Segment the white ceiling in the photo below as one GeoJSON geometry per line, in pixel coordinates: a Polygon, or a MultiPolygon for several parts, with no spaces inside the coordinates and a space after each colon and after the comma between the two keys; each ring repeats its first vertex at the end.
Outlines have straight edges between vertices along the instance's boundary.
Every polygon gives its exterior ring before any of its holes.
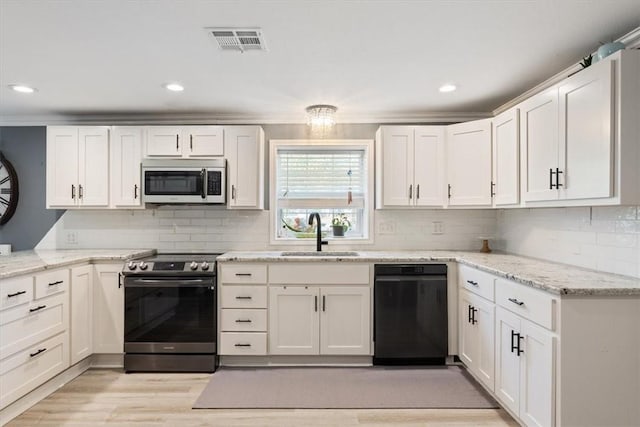
{"type": "Polygon", "coordinates": [[[338,106],[338,121],[360,122],[411,121],[452,113],[487,113],[591,53],[602,43],[616,39],[640,25],[640,0],[387,1],[214,0],[80,0],[58,1],[32,0],[0,0],[0,114],[2,123],[27,121],[54,115],[119,117],[188,116],[226,121],[303,122],[305,106],[324,102],[338,106]],[[202,28],[215,26],[262,27],[269,51],[240,53],[220,51],[202,28]],[[29,95],[14,93],[7,86],[18,83],[35,86],[39,92],[29,95]],[[187,89],[181,93],[170,93],[161,86],[170,81],[180,81],[187,89]],[[455,82],[460,90],[449,94],[440,94],[437,87],[446,82],[455,82]]]}

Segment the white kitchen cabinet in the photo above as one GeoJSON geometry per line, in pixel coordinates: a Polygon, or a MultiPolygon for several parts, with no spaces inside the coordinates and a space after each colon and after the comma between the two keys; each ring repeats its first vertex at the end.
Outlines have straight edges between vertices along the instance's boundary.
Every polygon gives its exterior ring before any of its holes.
{"type": "Polygon", "coordinates": [[[264,209],[264,132],[260,126],[226,126],[225,131],[225,157],[227,161],[228,179],[228,199],[227,208],[232,209],[264,209]]]}
{"type": "Polygon", "coordinates": [[[146,128],[146,135],[144,155],[151,158],[158,157],[193,158],[219,157],[224,155],[224,149],[223,126],[150,126],[146,128]]]}
{"type": "Polygon", "coordinates": [[[493,165],[492,193],[494,206],[499,207],[519,204],[520,179],[519,156],[519,111],[516,107],[495,117],[492,121],[492,143],[493,165]]]}
{"type": "Polygon", "coordinates": [[[109,203],[109,129],[105,127],[86,127],[55,126],[47,128],[47,208],[60,207],[70,208],[77,207],[108,207],[109,203]]]}
{"type": "Polygon", "coordinates": [[[494,333],[495,321],[494,316],[495,306],[492,302],[461,288],[459,297],[460,351],[460,358],[470,371],[490,390],[494,391],[494,333]]]}
{"type": "Polygon", "coordinates": [[[444,167],[444,126],[381,126],[376,135],[376,151],[383,154],[377,157],[376,161],[377,175],[377,208],[423,206],[440,207],[444,204],[443,193],[444,167]]]}
{"type": "Polygon", "coordinates": [[[93,304],[94,315],[93,330],[93,353],[123,353],[124,345],[124,289],[121,283],[120,273],[122,269],[122,263],[116,264],[95,264],[93,304]]]}
{"type": "Polygon", "coordinates": [[[370,353],[370,288],[361,286],[329,286],[325,287],[313,286],[269,286],[269,354],[310,355],[365,355],[370,353]]]}
{"type": "Polygon", "coordinates": [[[527,426],[555,426],[554,366],[555,348],[555,339],[552,333],[513,313],[499,306],[496,309],[496,376],[495,393],[499,400],[527,426]]]}
{"type": "Polygon", "coordinates": [[[70,363],[72,365],[89,356],[93,353],[93,290],[94,286],[93,279],[93,274],[94,268],[92,265],[76,266],[71,269],[70,304],[70,363]]]}
{"type": "Polygon", "coordinates": [[[111,206],[117,208],[129,208],[142,207],[141,198],[141,169],[143,128],[137,127],[117,126],[112,128],[111,139],[111,206]]]}
{"type": "Polygon", "coordinates": [[[448,206],[492,206],[492,159],[491,118],[447,126],[446,151],[448,206]]]}

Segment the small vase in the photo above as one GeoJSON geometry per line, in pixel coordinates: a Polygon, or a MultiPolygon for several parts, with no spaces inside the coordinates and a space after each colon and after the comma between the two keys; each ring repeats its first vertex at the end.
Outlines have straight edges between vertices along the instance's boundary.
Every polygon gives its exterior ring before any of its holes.
{"type": "Polygon", "coordinates": [[[332,225],[333,235],[333,236],[338,237],[344,237],[344,226],[338,225],[334,225],[333,227],[332,225]]]}

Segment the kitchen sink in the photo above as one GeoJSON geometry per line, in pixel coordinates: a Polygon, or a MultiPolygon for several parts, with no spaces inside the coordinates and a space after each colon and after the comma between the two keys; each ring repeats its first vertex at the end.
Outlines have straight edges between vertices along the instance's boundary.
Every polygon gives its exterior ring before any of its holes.
{"type": "Polygon", "coordinates": [[[323,252],[313,251],[292,251],[290,252],[282,252],[281,256],[293,257],[298,256],[331,257],[342,257],[359,256],[358,252],[348,251],[327,251],[323,252]]]}

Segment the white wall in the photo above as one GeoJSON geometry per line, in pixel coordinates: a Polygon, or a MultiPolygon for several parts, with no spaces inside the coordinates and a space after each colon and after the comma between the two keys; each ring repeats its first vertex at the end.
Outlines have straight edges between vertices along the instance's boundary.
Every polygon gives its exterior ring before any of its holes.
{"type": "MultiPolygon", "coordinates": [[[[156,248],[161,251],[199,251],[222,252],[232,250],[274,250],[292,248],[291,246],[269,246],[269,211],[229,211],[219,207],[188,207],[168,209],[164,208],[134,211],[118,210],[90,211],[68,210],[40,242],[36,249],[127,248],[156,248]]],[[[480,247],[479,236],[495,233],[496,212],[491,210],[423,210],[407,211],[375,211],[375,244],[340,246],[333,245],[334,251],[349,248],[365,250],[442,249],[475,250],[480,247]],[[432,235],[432,221],[442,221],[444,235],[432,235]]],[[[310,239],[306,245],[295,249],[314,250],[316,241],[310,239]]],[[[326,250],[332,250],[331,241],[326,250]]]]}
{"type": "Polygon", "coordinates": [[[640,206],[627,206],[623,207],[592,207],[498,210],[497,219],[498,240],[495,247],[507,252],[584,267],[601,271],[631,276],[640,277],[640,206]]]}

